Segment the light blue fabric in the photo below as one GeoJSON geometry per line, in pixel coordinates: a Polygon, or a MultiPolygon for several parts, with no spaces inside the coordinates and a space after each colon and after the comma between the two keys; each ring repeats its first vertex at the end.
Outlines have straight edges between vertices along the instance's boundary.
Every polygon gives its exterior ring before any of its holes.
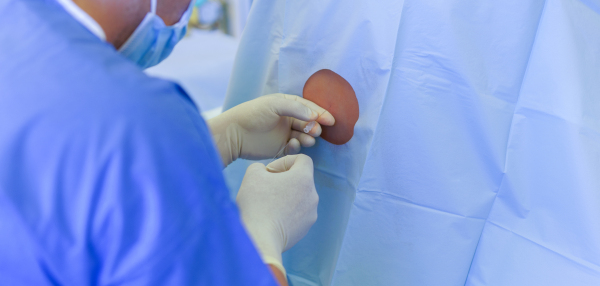
{"type": "MultiPolygon", "coordinates": [[[[254,4],[242,39],[226,101],[226,108],[265,94],[277,92],[300,94],[307,77],[324,67],[339,73],[354,86],[360,105],[360,118],[355,128],[355,136],[347,145],[335,146],[319,139],[315,147],[304,151],[315,161],[317,190],[320,196],[319,219],[306,238],[284,255],[284,262],[293,285],[600,285],[600,91],[600,4],[596,1],[558,0],[512,1],[438,1],[434,0],[376,1],[297,0],[275,1],[257,0],[254,4]]],[[[232,185],[239,184],[244,164],[240,161],[227,170],[232,185]]]]}
{"type": "Polygon", "coordinates": [[[123,57],[110,45],[101,41],[75,20],[56,3],[48,0],[0,0],[0,27],[0,32],[0,285],[276,285],[240,224],[238,211],[229,198],[221,172],[221,165],[206,126],[189,97],[177,84],[147,77],[141,69],[123,57]]]}
{"type": "Polygon", "coordinates": [[[194,1],[190,0],[190,4],[178,22],[168,27],[161,17],[157,15],[157,0],[151,0],[151,9],[133,33],[118,51],[144,69],[145,68],[155,66],[169,56],[175,46],[186,34],[188,24],[194,5],[194,1]]]}

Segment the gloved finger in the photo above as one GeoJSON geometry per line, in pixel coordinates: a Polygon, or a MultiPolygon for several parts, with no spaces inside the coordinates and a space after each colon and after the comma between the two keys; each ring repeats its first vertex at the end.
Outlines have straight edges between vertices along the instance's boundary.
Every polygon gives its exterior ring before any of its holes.
{"type": "Polygon", "coordinates": [[[266,168],[264,164],[260,163],[253,163],[247,168],[246,172],[257,172],[264,171],[266,168]]]}
{"type": "Polygon", "coordinates": [[[315,138],[307,134],[300,132],[294,130],[293,132],[292,130],[290,137],[293,138],[297,139],[302,147],[312,147],[315,143],[315,138]]]}
{"type": "Polygon", "coordinates": [[[312,159],[308,156],[303,154],[298,154],[295,160],[294,159],[294,163],[289,169],[289,171],[308,172],[310,172],[305,174],[310,175],[310,178],[313,178],[314,172],[314,167],[312,159]]]}
{"type": "Polygon", "coordinates": [[[284,157],[283,157],[276,160],[272,162],[266,166],[267,171],[271,172],[272,173],[278,173],[288,171],[293,165],[296,159],[299,155],[289,155],[284,157]]]}
{"type": "Polygon", "coordinates": [[[294,138],[291,138],[288,143],[286,149],[285,147],[284,154],[287,155],[292,155],[297,154],[299,153],[301,149],[301,145],[298,139],[294,138]]]}
{"type": "MultiPolygon", "coordinates": [[[[293,119],[292,125],[292,129],[300,132],[304,132],[305,127],[311,122],[308,122],[297,119],[293,119]]],[[[315,125],[307,134],[314,137],[319,137],[322,131],[322,129],[319,123],[315,122],[315,125]]]]}
{"type": "Polygon", "coordinates": [[[315,120],[319,123],[326,126],[331,126],[335,124],[335,119],[331,113],[322,107],[309,100],[303,98],[295,95],[285,94],[278,94],[278,96],[291,100],[299,102],[306,106],[318,114],[317,118],[311,120],[315,120]]]}
{"type": "Polygon", "coordinates": [[[318,118],[319,114],[300,102],[284,98],[285,97],[274,96],[269,102],[270,106],[275,114],[281,116],[285,116],[294,118],[306,121],[313,121],[318,118]]]}
{"type": "Polygon", "coordinates": [[[312,159],[308,156],[303,154],[299,154],[295,155],[289,155],[278,159],[272,162],[266,166],[267,171],[274,173],[286,172],[294,168],[297,169],[302,169],[302,171],[309,170],[311,177],[313,174],[313,170],[314,168],[312,159]]]}

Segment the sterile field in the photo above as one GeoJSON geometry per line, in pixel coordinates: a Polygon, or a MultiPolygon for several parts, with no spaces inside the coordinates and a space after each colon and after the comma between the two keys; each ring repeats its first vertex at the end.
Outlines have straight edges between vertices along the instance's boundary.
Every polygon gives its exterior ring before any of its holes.
{"type": "MultiPolygon", "coordinates": [[[[318,139],[316,147],[305,150],[315,161],[315,178],[320,198],[319,218],[305,239],[283,255],[291,285],[600,285],[600,234],[598,230],[600,195],[600,3],[587,0],[509,1],[340,1],[332,0],[298,1],[254,1],[253,6],[242,38],[226,100],[225,109],[262,95],[277,92],[301,95],[307,78],[320,69],[330,69],[344,77],[355,89],[361,112],[351,140],[341,147],[318,139]]],[[[240,182],[248,162],[235,162],[225,173],[240,182]]]]}

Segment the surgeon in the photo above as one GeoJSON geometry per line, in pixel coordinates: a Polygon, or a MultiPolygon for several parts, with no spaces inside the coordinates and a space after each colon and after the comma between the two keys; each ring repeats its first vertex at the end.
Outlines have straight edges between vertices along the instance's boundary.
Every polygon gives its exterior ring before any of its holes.
{"type": "Polygon", "coordinates": [[[323,125],[334,125],[334,119],[327,110],[297,96],[280,94],[265,96],[238,106],[205,123],[187,94],[176,84],[146,76],[142,69],[158,64],[184,35],[193,4],[187,0],[0,0],[0,176],[0,285],[287,285],[280,255],[301,239],[316,220],[318,197],[315,190],[312,160],[304,155],[296,155],[302,147],[312,147],[323,125]],[[229,198],[221,169],[238,158],[255,159],[273,158],[280,153],[287,155],[266,166],[258,163],[249,167],[237,197],[237,207],[229,198]],[[313,120],[318,123],[307,133],[301,131],[313,120]]]}

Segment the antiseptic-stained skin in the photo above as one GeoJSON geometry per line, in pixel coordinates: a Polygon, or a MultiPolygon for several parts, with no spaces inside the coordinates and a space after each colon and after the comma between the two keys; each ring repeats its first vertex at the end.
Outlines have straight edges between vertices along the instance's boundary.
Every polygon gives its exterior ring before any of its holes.
{"type": "Polygon", "coordinates": [[[334,126],[322,126],[322,132],[321,137],[325,140],[333,144],[340,145],[347,143],[353,137],[354,131],[354,127],[359,117],[359,107],[355,92],[352,87],[346,80],[336,73],[327,69],[323,69],[312,75],[307,81],[303,89],[303,97],[317,104],[330,112],[336,120],[334,126]]]}

